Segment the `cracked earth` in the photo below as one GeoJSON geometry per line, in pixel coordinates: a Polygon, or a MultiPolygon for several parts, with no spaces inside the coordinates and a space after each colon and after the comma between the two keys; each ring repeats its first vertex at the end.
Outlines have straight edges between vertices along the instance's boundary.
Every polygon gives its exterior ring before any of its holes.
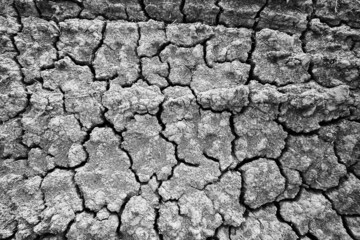
{"type": "Polygon", "coordinates": [[[89,239],[168,240],[269,240],[316,239],[343,240],[360,239],[360,2],[356,0],[141,0],[0,0],[0,239],[85,240],[89,239]]]}

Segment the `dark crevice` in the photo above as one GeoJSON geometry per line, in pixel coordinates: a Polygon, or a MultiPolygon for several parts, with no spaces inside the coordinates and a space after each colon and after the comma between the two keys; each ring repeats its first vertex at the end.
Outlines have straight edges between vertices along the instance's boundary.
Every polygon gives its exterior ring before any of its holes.
{"type": "Polygon", "coordinates": [[[292,231],[298,236],[299,239],[302,235],[300,233],[299,229],[291,222],[285,220],[281,214],[280,209],[281,211],[281,207],[280,203],[276,202],[274,202],[274,204],[276,208],[276,216],[279,221],[280,222],[284,223],[291,227],[292,231]]]}
{"type": "Polygon", "coordinates": [[[244,159],[237,164],[234,169],[240,171],[243,166],[249,163],[260,159],[264,157],[260,156],[254,156],[256,157],[246,158],[244,159]]]}
{"type": "Polygon", "coordinates": [[[15,115],[11,116],[8,120],[2,121],[0,119],[0,125],[1,125],[14,119],[18,118],[22,118],[23,115],[29,111],[32,105],[31,104],[31,100],[30,102],[32,94],[28,92],[27,88],[26,90],[26,94],[27,102],[25,107],[24,105],[24,108],[16,113],[15,115]]]}
{"type": "MultiPolygon", "coordinates": [[[[337,150],[337,141],[335,140],[332,144],[335,157],[336,157],[338,164],[342,165],[346,168],[347,174],[348,176],[351,171],[352,170],[350,170],[352,166],[348,166],[345,162],[343,162],[337,150]]],[[[352,165],[356,165],[358,163],[356,162],[352,165]]]]}
{"type": "Polygon", "coordinates": [[[61,235],[63,238],[64,239],[68,239],[67,236],[67,235],[69,232],[71,228],[71,227],[75,222],[75,217],[74,219],[70,221],[65,230],[61,235]]]}
{"type": "Polygon", "coordinates": [[[317,0],[313,0],[313,10],[311,14],[307,16],[307,24],[305,29],[301,34],[299,38],[301,41],[301,46],[304,53],[307,53],[306,44],[307,46],[306,37],[307,34],[310,30],[311,32],[311,21],[314,19],[315,15],[315,10],[316,12],[315,5],[315,1],[317,0]]]}
{"type": "MultiPolygon", "coordinates": [[[[64,233],[58,234],[46,233],[39,235],[34,236],[29,238],[29,239],[40,240],[52,238],[59,239],[64,240],[62,239],[67,239],[66,236],[65,231],[64,233]]],[[[71,225],[73,221],[72,220],[69,224],[71,223],[71,225]]]]}
{"type": "MultiPolygon", "coordinates": [[[[130,162],[130,169],[132,173],[133,173],[136,180],[140,185],[142,185],[146,184],[146,182],[142,182],[137,174],[135,169],[133,168],[134,162],[132,157],[130,153],[126,148],[122,146],[123,140],[120,145],[120,149],[126,154],[130,162]]],[[[127,131],[126,130],[121,133],[122,140],[123,138],[124,140],[123,133],[127,131]]]]}
{"type": "Polygon", "coordinates": [[[55,61],[60,59],[59,54],[59,50],[57,45],[60,40],[61,32],[60,28],[58,23],[55,23],[57,27],[58,31],[58,35],[55,36],[53,43],[52,43],[54,48],[56,51],[56,59],[55,61]]]}
{"type": "MultiPolygon", "coordinates": [[[[90,213],[94,216],[96,215],[96,212],[90,209],[86,206],[86,203],[85,198],[83,192],[82,192],[80,187],[76,181],[75,177],[76,175],[76,170],[72,170],[73,174],[72,180],[76,190],[76,192],[78,196],[81,200],[82,204],[82,211],[84,211],[90,213]]],[[[87,162],[88,161],[84,161],[82,165],[82,166],[86,164],[87,162]]]]}
{"type": "Polygon", "coordinates": [[[215,236],[211,236],[211,237],[206,238],[206,240],[219,240],[219,238],[215,236]]]}
{"type": "MultiPolygon", "coordinates": [[[[353,29],[360,29],[360,27],[359,27],[353,24],[351,26],[348,21],[342,20],[340,19],[334,20],[338,22],[336,23],[330,21],[332,20],[326,19],[327,18],[319,15],[318,15],[315,13],[313,18],[316,18],[320,20],[320,22],[326,25],[330,28],[332,28],[341,27],[342,25],[347,26],[353,29]]],[[[340,0],[336,0],[338,1],[340,0]]]]}
{"type": "Polygon", "coordinates": [[[39,7],[36,0],[33,0],[34,6],[40,18],[44,18],[42,14],[42,12],[39,7]]]}
{"type": "Polygon", "coordinates": [[[66,108],[66,104],[65,97],[66,93],[63,91],[61,87],[58,88],[62,95],[62,101],[63,109],[64,113],[67,113],[66,108]]]}
{"type": "Polygon", "coordinates": [[[209,153],[208,155],[204,149],[203,154],[205,157],[206,158],[211,161],[218,163],[220,163],[220,160],[214,157],[209,155],[209,153]]]}
{"type": "Polygon", "coordinates": [[[98,44],[93,50],[91,56],[91,61],[90,59],[91,63],[91,67],[94,77],[96,76],[95,74],[95,70],[93,68],[94,61],[96,57],[96,55],[99,49],[100,49],[104,42],[105,38],[106,31],[107,25],[107,21],[104,21],[103,26],[101,30],[101,34],[102,38],[100,40],[98,44]]]}
{"type": "Polygon", "coordinates": [[[187,23],[187,17],[184,11],[185,3],[186,5],[186,0],[181,0],[179,8],[180,12],[182,15],[182,23],[187,23]]]}
{"type": "Polygon", "coordinates": [[[225,223],[225,218],[222,213],[218,212],[217,212],[221,217],[222,222],[221,225],[216,228],[213,236],[207,237],[206,240],[221,240],[217,237],[219,232],[221,228],[225,227],[224,221],[225,223]]]}
{"type": "Polygon", "coordinates": [[[169,176],[167,180],[171,179],[172,176],[175,168],[182,163],[188,166],[195,167],[199,167],[199,164],[195,164],[187,162],[186,160],[179,157],[178,148],[178,144],[174,141],[171,140],[163,134],[166,129],[166,125],[163,121],[161,117],[161,113],[162,114],[164,110],[163,105],[163,103],[159,105],[159,109],[155,116],[156,116],[157,119],[160,126],[161,126],[161,130],[159,134],[161,138],[162,138],[167,142],[172,144],[174,148],[175,152],[175,157],[178,163],[174,166],[173,166],[171,175],[169,176]]]}
{"type": "Polygon", "coordinates": [[[311,136],[318,135],[320,129],[318,129],[306,132],[303,131],[297,132],[293,130],[286,125],[286,122],[283,122],[278,119],[274,119],[275,122],[282,127],[284,131],[288,134],[292,136],[311,136]]]}
{"type": "MultiPolygon", "coordinates": [[[[158,236],[160,240],[164,240],[163,234],[161,233],[158,222],[159,222],[160,214],[159,208],[154,208],[155,212],[154,228],[154,229],[158,236]]],[[[161,196],[160,194],[159,196],[161,196]]]]}
{"type": "MultiPolygon", "coordinates": [[[[354,236],[346,223],[345,218],[345,216],[340,213],[335,206],[333,202],[330,198],[326,193],[330,191],[328,189],[326,192],[324,191],[317,191],[315,192],[320,192],[330,203],[333,211],[341,218],[341,223],[344,228],[349,236],[353,239],[355,240],[358,239],[354,236]]],[[[341,185],[340,183],[339,185],[341,185]]]]}
{"type": "MultiPolygon", "coordinates": [[[[240,136],[236,133],[235,124],[235,120],[234,122],[235,115],[233,114],[231,114],[229,118],[229,124],[231,132],[234,138],[231,142],[231,155],[233,159],[237,162],[239,162],[239,161],[236,155],[236,143],[240,136]]],[[[245,108],[246,107],[242,108],[245,109],[245,108]]]]}
{"type": "Polygon", "coordinates": [[[251,209],[245,202],[245,194],[247,190],[246,191],[246,186],[244,174],[244,171],[240,170],[239,171],[241,174],[241,187],[239,199],[240,205],[245,207],[246,210],[245,211],[243,215],[244,218],[246,219],[251,211],[251,209]]]}
{"type": "MultiPolygon", "coordinates": [[[[162,43],[158,48],[156,53],[154,55],[150,56],[149,57],[151,58],[157,56],[158,56],[161,62],[164,63],[162,60],[160,55],[163,50],[165,50],[165,48],[173,44],[170,42],[165,42],[167,43],[162,43]]],[[[143,57],[142,55],[141,57],[143,57]]]]}
{"type": "MultiPolygon", "coordinates": [[[[346,221],[345,216],[341,216],[341,218],[343,226],[345,229],[347,233],[352,239],[357,240],[358,240],[358,236],[355,236],[349,227],[346,221]]],[[[358,217],[360,217],[359,215],[358,217]]]]}
{"type": "Polygon", "coordinates": [[[285,185],[284,189],[276,198],[282,197],[283,194],[288,190],[289,186],[289,180],[287,176],[284,171],[281,161],[279,160],[281,157],[280,155],[280,157],[275,159],[271,158],[267,158],[273,160],[276,164],[278,167],[279,171],[281,175],[285,180],[285,185]]]}
{"type": "Polygon", "coordinates": [[[125,20],[129,21],[129,16],[128,11],[126,6],[125,5],[124,10],[126,18],[125,20]]]}
{"type": "MultiPolygon", "coordinates": [[[[312,0],[313,9],[310,15],[307,16],[307,23],[306,28],[301,34],[299,38],[301,42],[301,47],[303,52],[306,53],[307,53],[306,45],[307,45],[306,37],[308,32],[311,31],[311,21],[315,18],[316,14],[316,1],[318,0],[312,0]]],[[[314,80],[316,81],[317,79],[313,72],[314,64],[312,57],[311,57],[309,65],[307,71],[310,76],[309,82],[310,80],[314,80]]]]}
{"type": "Polygon", "coordinates": [[[24,25],[23,25],[20,13],[16,5],[15,0],[13,3],[13,8],[14,8],[16,12],[16,16],[17,22],[20,26],[19,32],[16,33],[12,35],[10,35],[10,38],[15,51],[16,51],[16,55],[13,59],[19,67],[20,71],[19,71],[21,78],[22,83],[26,86],[27,85],[29,85],[29,83],[25,82],[25,76],[22,70],[23,67],[18,58],[21,54],[21,53],[16,44],[15,37],[20,33],[23,31],[24,25]]]}
{"type": "Polygon", "coordinates": [[[120,239],[124,239],[125,234],[121,232],[121,229],[120,231],[122,224],[122,216],[124,211],[127,204],[133,196],[131,195],[127,195],[125,199],[124,199],[122,204],[118,213],[119,224],[116,231],[120,238],[120,239]]]}
{"type": "MultiPolygon", "coordinates": [[[[293,223],[284,220],[280,212],[281,202],[293,202],[299,200],[301,193],[301,189],[296,195],[294,199],[287,199],[276,202],[263,205],[259,208],[253,209],[245,204],[245,200],[246,186],[243,172],[241,168],[246,164],[261,158],[261,156],[250,158],[246,158],[234,166],[235,170],[241,172],[242,184],[239,201],[246,209],[244,213],[244,218],[248,217],[250,212],[275,204],[277,210],[276,215],[279,221],[289,225],[299,238],[306,236],[311,239],[319,239],[311,233],[302,235],[293,223]]],[[[161,128],[160,137],[173,145],[177,163],[172,168],[171,173],[165,181],[170,180],[174,175],[175,170],[181,163],[191,167],[199,167],[199,165],[186,162],[186,160],[179,157],[179,143],[169,139],[164,133],[166,129],[166,125],[162,120],[161,116],[164,111],[163,103],[159,106],[159,110],[155,115],[161,128]]],[[[252,80],[260,80],[254,73],[255,65],[253,58],[253,54],[256,48],[257,42],[256,36],[258,23],[262,12],[269,2],[267,0],[265,5],[260,8],[255,17],[255,21],[252,28],[251,41],[251,48],[245,62],[251,66],[246,85],[252,80]]],[[[268,158],[275,161],[279,168],[282,175],[285,179],[285,192],[288,187],[289,183],[280,160],[283,155],[288,149],[287,143],[289,136],[311,136],[319,134],[319,130],[307,132],[296,132],[287,127],[286,123],[277,119],[275,120],[288,134],[285,140],[285,145],[279,157],[274,159],[268,158]]],[[[85,147],[86,156],[86,160],[80,164],[74,167],[64,167],[58,166],[46,172],[42,179],[40,186],[42,186],[43,182],[47,175],[58,169],[70,171],[73,173],[72,178],[77,194],[82,201],[83,211],[90,213],[95,217],[96,213],[86,207],[84,196],[75,178],[77,169],[82,167],[89,162],[89,154],[85,147]]],[[[95,70],[93,64],[98,51],[104,43],[107,23],[106,20],[101,31],[102,37],[98,44],[93,50],[91,57],[91,63],[78,61],[72,57],[69,56],[75,64],[82,66],[88,66],[93,75],[95,81],[97,80],[95,70]]],[[[346,180],[348,175],[340,179],[340,184],[325,191],[321,190],[312,189],[304,184],[300,186],[313,192],[320,193],[331,202],[333,210],[341,217],[343,225],[350,237],[355,238],[346,223],[345,217],[354,215],[339,215],[327,193],[336,189],[340,188],[341,183],[346,180]]],[[[109,127],[124,140],[123,134],[126,130],[120,132],[116,131],[113,124],[105,116],[108,110],[105,107],[102,113],[103,123],[95,125],[86,130],[87,134],[82,143],[83,144],[90,140],[90,134],[95,127],[109,127]]],[[[235,114],[231,113],[229,120],[230,124],[231,132],[234,138],[231,144],[231,155],[236,160],[236,142],[239,138],[235,128],[235,114]]],[[[193,93],[200,110],[209,111],[216,113],[229,112],[229,110],[217,111],[210,108],[204,108],[199,102],[194,90],[190,86],[172,83],[168,76],[165,78],[170,86],[179,86],[188,87],[193,93]]],[[[315,6],[312,13],[308,18],[306,30],[302,32],[300,37],[302,50],[306,53],[306,33],[311,30],[311,21],[315,16],[315,6]]],[[[203,53],[204,61],[208,68],[213,68],[207,61],[207,55],[206,46],[211,37],[200,41],[193,45],[176,46],[186,48],[191,48],[201,44],[203,47],[203,53]]],[[[125,152],[130,162],[130,170],[132,171],[137,182],[141,185],[147,184],[149,182],[141,182],[133,166],[134,162],[129,151],[123,147],[121,141],[120,149],[125,152]]],[[[120,237],[123,235],[120,231],[122,223],[121,217],[127,204],[133,195],[128,195],[125,199],[118,213],[119,223],[117,231],[120,237]]],[[[154,228],[160,240],[164,238],[159,227],[160,211],[157,205],[155,212],[154,228]]],[[[10,36],[17,55],[14,59],[21,70],[22,66],[18,59],[20,52],[15,43],[16,34],[10,36]]],[[[219,9],[216,18],[216,25],[225,25],[220,23],[221,15],[224,11],[220,4],[220,0],[216,0],[215,4],[219,9]]],[[[31,106],[30,100],[31,94],[27,92],[27,106],[14,117],[12,119],[22,116],[31,106]]],[[[332,120],[320,123],[321,127],[333,124],[337,124],[348,117],[342,117],[332,120]]],[[[184,8],[186,1],[182,0],[179,7],[183,18],[182,22],[187,23],[187,17],[184,12],[184,8]]],[[[147,19],[151,19],[146,10],[144,0],[138,0],[139,4],[147,19]]],[[[140,61],[139,65],[140,77],[150,85],[148,81],[143,77],[142,68],[141,56],[139,56],[136,47],[136,54],[140,61]]],[[[164,49],[172,43],[166,42],[160,46],[157,53],[151,57],[159,56],[164,49]]],[[[17,13],[17,20],[21,27],[19,32],[22,32],[23,26],[19,12],[14,2],[14,8],[17,13]]],[[[216,181],[205,184],[203,190],[209,185],[219,181],[226,172],[231,171],[227,167],[221,174],[216,181]]],[[[218,159],[208,154],[205,150],[202,155],[210,161],[220,162],[218,159]]],[[[60,39],[60,32],[52,44],[57,51],[57,60],[61,59],[58,54],[57,43],[60,39]]],[[[313,72],[314,64],[310,61],[308,71],[312,79],[316,80],[313,72]]],[[[159,192],[159,188],[164,181],[159,180],[159,186],[155,191],[161,203],[165,202],[159,192]]],[[[73,219],[68,225],[65,231],[62,235],[65,238],[75,220],[73,219]]],[[[224,226],[223,224],[215,230],[215,235],[206,239],[213,240],[218,239],[217,234],[220,228],[224,226]]],[[[110,89],[110,81],[118,76],[117,72],[112,78],[106,78],[107,85],[106,90],[110,89]]],[[[334,151],[339,163],[344,164],[339,156],[334,143],[334,151]]],[[[81,12],[85,9],[82,2],[75,1],[81,8],[78,18],[80,18],[81,12]]],[[[55,68],[55,64],[42,67],[41,70],[47,70],[55,68]]],[[[41,11],[34,0],[34,4],[40,17],[44,18],[41,11]]],[[[66,113],[65,98],[65,93],[60,89],[63,95],[63,108],[66,113]]],[[[44,191],[40,188],[45,208],[47,208],[46,204],[44,191]]],[[[26,86],[30,84],[24,82],[25,76],[20,70],[22,81],[26,86]]],[[[140,28],[138,25],[139,37],[137,44],[138,48],[141,35],[140,28]]],[[[37,239],[54,236],[50,234],[37,237],[37,239]]],[[[43,86],[43,79],[34,79],[40,82],[43,86]]],[[[171,68],[170,63],[166,62],[168,65],[170,75],[171,68]]],[[[78,120],[81,128],[85,129],[81,122],[78,120]]],[[[241,114],[245,111],[247,107],[243,107],[241,114]]],[[[9,239],[13,238],[17,230],[13,234],[9,239]]],[[[125,11],[128,19],[128,13],[126,8],[125,11]]],[[[303,173],[299,172],[303,180],[303,173]]],[[[26,146],[28,151],[31,149],[26,146]]],[[[170,199],[170,202],[176,200],[170,199]]],[[[152,177],[156,177],[155,173],[152,177]]]]}
{"type": "MultiPolygon", "coordinates": [[[[92,75],[93,79],[91,80],[96,81],[99,79],[96,79],[96,75],[95,70],[92,63],[88,63],[87,61],[80,61],[75,58],[69,54],[65,53],[64,56],[58,59],[59,60],[65,57],[66,57],[70,58],[72,62],[79,66],[88,67],[92,75]]],[[[109,77],[111,78],[106,78],[109,79],[114,77],[109,77]]]]}
{"type": "Polygon", "coordinates": [[[216,20],[215,23],[216,25],[220,25],[220,21],[221,15],[224,11],[224,10],[220,5],[221,0],[216,0],[215,3],[215,4],[218,8],[219,10],[216,16],[216,20]]]}
{"type": "Polygon", "coordinates": [[[312,240],[319,240],[316,236],[309,232],[306,234],[305,235],[305,236],[312,240]]]}
{"type": "Polygon", "coordinates": [[[136,80],[138,80],[140,79],[144,81],[150,86],[151,84],[143,75],[143,71],[142,60],[140,55],[138,51],[138,50],[140,46],[140,41],[142,36],[141,33],[141,28],[139,24],[137,24],[137,30],[138,34],[137,45],[135,49],[135,53],[138,59],[139,59],[138,63],[139,71],[139,79],[136,80]]]}
{"type": "Polygon", "coordinates": [[[76,1],[72,1],[79,6],[81,10],[79,11],[76,18],[81,18],[82,12],[84,11],[85,7],[83,2],[81,1],[83,0],[78,1],[74,0],[76,1]]]}
{"type": "Polygon", "coordinates": [[[330,120],[326,120],[319,122],[320,127],[324,127],[333,125],[337,125],[341,123],[341,122],[345,120],[349,120],[350,114],[348,114],[348,115],[336,117],[330,120]]]}
{"type": "MultiPolygon", "coordinates": [[[[169,42],[169,43],[179,48],[183,48],[190,49],[194,48],[199,45],[205,46],[207,41],[211,40],[214,36],[212,33],[211,35],[205,38],[198,40],[193,43],[189,44],[181,44],[173,42],[172,43],[170,39],[169,42]]],[[[168,43],[165,44],[169,45],[168,43]]]]}
{"type": "Polygon", "coordinates": [[[146,9],[146,4],[145,6],[144,0],[139,0],[139,4],[144,14],[147,19],[152,19],[148,13],[146,9]]]}
{"type": "Polygon", "coordinates": [[[18,231],[18,223],[16,220],[16,226],[14,230],[10,236],[8,237],[0,238],[3,240],[12,240],[16,239],[16,234],[18,231]]]}
{"type": "MultiPolygon", "coordinates": [[[[55,65],[54,61],[53,63],[49,64],[50,65],[41,66],[40,68],[40,72],[43,71],[54,69],[56,68],[55,65]]],[[[42,77],[37,78],[39,79],[34,79],[42,82],[43,82],[43,81],[42,77]]],[[[60,57],[55,60],[56,61],[63,59],[65,57],[60,57]]]]}
{"type": "Polygon", "coordinates": [[[205,65],[209,68],[213,68],[213,66],[208,62],[207,55],[207,42],[212,39],[210,38],[205,41],[201,43],[201,44],[203,48],[203,58],[205,65]]]}
{"type": "Polygon", "coordinates": [[[253,54],[255,51],[257,44],[256,34],[258,30],[257,29],[258,24],[260,20],[260,16],[262,11],[265,9],[268,4],[269,0],[266,0],[265,4],[262,6],[256,14],[254,23],[252,27],[251,40],[251,47],[249,53],[248,51],[248,56],[245,62],[250,65],[250,69],[248,78],[245,84],[246,85],[248,85],[251,80],[258,79],[258,78],[254,73],[255,68],[255,64],[253,60],[253,54]]]}

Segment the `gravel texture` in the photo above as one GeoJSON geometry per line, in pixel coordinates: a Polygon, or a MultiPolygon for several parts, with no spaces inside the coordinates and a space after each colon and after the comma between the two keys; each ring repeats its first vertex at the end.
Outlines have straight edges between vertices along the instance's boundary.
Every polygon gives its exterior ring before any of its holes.
{"type": "Polygon", "coordinates": [[[360,240],[360,0],[56,0],[0,0],[0,239],[11,240],[318,240],[360,240]]]}

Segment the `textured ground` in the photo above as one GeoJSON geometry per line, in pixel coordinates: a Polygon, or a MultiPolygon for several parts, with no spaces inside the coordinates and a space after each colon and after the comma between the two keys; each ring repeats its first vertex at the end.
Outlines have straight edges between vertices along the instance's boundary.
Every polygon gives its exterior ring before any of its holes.
{"type": "Polygon", "coordinates": [[[50,240],[71,239],[202,240],[230,240],[327,239],[335,240],[360,239],[360,0],[154,0],[0,0],[0,239],[43,239],[50,240]]]}

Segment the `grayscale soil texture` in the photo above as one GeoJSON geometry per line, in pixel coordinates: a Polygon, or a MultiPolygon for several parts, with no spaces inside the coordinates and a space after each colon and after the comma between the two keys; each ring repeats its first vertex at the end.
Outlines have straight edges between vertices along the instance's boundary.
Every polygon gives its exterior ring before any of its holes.
{"type": "Polygon", "coordinates": [[[360,0],[0,0],[0,239],[27,240],[242,240],[360,240],[360,0]]]}

